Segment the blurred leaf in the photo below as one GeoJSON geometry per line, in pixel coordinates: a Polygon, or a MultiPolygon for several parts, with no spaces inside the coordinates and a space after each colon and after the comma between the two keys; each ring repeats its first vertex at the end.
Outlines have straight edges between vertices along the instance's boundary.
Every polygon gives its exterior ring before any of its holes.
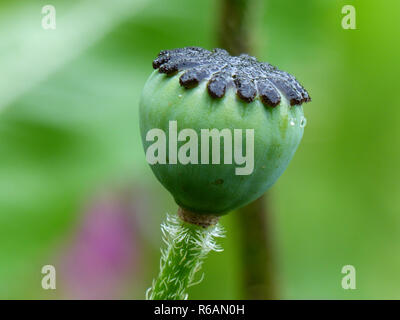
{"type": "Polygon", "coordinates": [[[44,30],[41,26],[41,8],[48,3],[41,1],[18,3],[7,8],[0,15],[0,36],[2,40],[0,46],[0,69],[2,73],[0,79],[0,110],[15,99],[63,66],[105,35],[127,18],[138,11],[149,0],[119,0],[115,1],[101,0],[95,1],[86,0],[82,1],[53,1],[52,5],[56,8],[57,30],[44,30]]]}

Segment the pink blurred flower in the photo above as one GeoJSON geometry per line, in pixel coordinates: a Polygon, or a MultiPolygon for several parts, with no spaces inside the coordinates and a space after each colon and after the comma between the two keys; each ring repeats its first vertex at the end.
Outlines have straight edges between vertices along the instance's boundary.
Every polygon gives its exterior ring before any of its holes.
{"type": "Polygon", "coordinates": [[[77,233],[73,244],[69,249],[63,259],[63,281],[67,289],[65,293],[67,298],[80,299],[105,299],[120,298],[126,281],[136,271],[138,256],[138,241],[137,237],[134,210],[124,197],[115,194],[100,197],[92,202],[84,216],[81,226],[77,233]]]}

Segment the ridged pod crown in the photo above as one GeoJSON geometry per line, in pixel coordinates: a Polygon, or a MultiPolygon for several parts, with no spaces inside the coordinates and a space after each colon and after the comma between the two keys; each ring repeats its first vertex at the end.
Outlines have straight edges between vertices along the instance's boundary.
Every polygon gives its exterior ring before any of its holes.
{"type": "Polygon", "coordinates": [[[211,52],[205,49],[196,47],[189,47],[180,49],[162,51],[153,62],[153,68],[158,69],[160,73],[164,73],[168,75],[173,75],[180,71],[184,71],[179,80],[181,85],[187,89],[195,87],[202,81],[207,81],[207,89],[209,94],[214,98],[222,98],[225,94],[227,88],[234,87],[239,98],[247,102],[252,102],[258,95],[264,104],[273,107],[279,105],[281,98],[280,91],[290,101],[290,105],[300,105],[311,100],[307,92],[292,75],[280,70],[268,63],[260,62],[254,57],[244,54],[237,56],[230,56],[226,50],[220,49],[215,49],[211,52]]]}

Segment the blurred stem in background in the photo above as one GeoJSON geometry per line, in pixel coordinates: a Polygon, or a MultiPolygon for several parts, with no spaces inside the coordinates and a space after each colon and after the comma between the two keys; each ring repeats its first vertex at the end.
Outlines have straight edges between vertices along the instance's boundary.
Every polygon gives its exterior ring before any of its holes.
{"type": "MultiPolygon", "coordinates": [[[[264,195],[252,203],[242,208],[234,216],[241,232],[239,236],[242,276],[243,282],[242,286],[244,299],[272,299],[276,298],[276,291],[274,266],[273,247],[269,221],[272,214],[268,200],[270,198],[264,195]]],[[[254,54],[254,49],[257,45],[257,40],[255,35],[255,31],[257,26],[257,14],[260,10],[260,2],[257,0],[221,0],[221,6],[218,35],[218,45],[227,50],[233,55],[238,55],[242,53],[254,54]]]]}
{"type": "Polygon", "coordinates": [[[260,7],[259,0],[221,0],[220,16],[219,23],[218,38],[219,46],[226,49],[233,55],[238,55],[242,53],[251,53],[256,45],[255,30],[257,26],[256,11],[260,7]]]}

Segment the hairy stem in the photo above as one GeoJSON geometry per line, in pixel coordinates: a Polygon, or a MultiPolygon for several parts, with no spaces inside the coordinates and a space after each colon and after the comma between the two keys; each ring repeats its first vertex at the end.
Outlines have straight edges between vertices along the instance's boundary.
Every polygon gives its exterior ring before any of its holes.
{"type": "Polygon", "coordinates": [[[188,298],[187,288],[201,282],[202,276],[198,275],[205,258],[210,251],[223,251],[215,242],[215,238],[224,236],[222,228],[218,223],[207,227],[187,223],[182,220],[176,215],[168,215],[166,221],[161,226],[162,233],[166,248],[161,251],[160,270],[158,277],[154,280],[151,288],[149,288],[146,294],[146,299],[151,300],[183,300],[188,298]]]}

